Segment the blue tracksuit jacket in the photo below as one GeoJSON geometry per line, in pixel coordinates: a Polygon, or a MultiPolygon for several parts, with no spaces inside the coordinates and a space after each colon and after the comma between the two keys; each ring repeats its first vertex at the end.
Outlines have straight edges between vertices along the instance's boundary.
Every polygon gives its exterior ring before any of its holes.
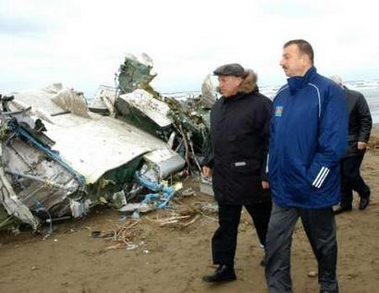
{"type": "Polygon", "coordinates": [[[271,188],[273,200],[277,205],[284,207],[315,208],[326,208],[338,203],[340,199],[340,168],[339,163],[347,148],[348,119],[346,103],[342,89],[329,79],[318,74],[316,68],[312,66],[303,77],[289,77],[287,84],[280,89],[274,99],[274,111],[271,123],[271,135],[267,170],[271,188]]]}

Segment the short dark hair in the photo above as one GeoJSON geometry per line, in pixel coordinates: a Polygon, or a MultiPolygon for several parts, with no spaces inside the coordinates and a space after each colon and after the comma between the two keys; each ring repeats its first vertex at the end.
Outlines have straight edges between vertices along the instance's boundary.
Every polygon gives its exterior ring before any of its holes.
{"type": "Polygon", "coordinates": [[[300,51],[301,52],[309,56],[311,63],[314,64],[314,52],[312,47],[310,43],[302,39],[296,39],[288,41],[284,44],[283,48],[285,48],[291,45],[297,45],[297,46],[300,51]]]}

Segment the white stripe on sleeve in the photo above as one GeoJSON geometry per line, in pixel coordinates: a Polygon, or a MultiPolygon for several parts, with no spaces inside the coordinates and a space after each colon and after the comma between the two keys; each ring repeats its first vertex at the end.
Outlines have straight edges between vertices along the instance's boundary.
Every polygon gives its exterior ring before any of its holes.
{"type": "Polygon", "coordinates": [[[316,178],[312,184],[314,187],[319,188],[320,188],[328,174],[330,170],[326,167],[322,167],[316,178]]]}

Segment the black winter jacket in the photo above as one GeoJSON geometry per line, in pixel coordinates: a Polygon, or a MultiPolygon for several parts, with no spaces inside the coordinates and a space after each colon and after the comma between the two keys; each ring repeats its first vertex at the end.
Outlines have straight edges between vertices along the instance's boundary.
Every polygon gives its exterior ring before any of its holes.
{"type": "Polygon", "coordinates": [[[344,86],[344,90],[346,97],[348,110],[349,120],[349,124],[348,149],[345,157],[357,155],[361,151],[357,149],[357,143],[358,141],[367,143],[369,141],[372,125],[372,119],[369,107],[365,98],[362,93],[357,91],[351,90],[344,86]]]}
{"type": "Polygon", "coordinates": [[[212,168],[212,179],[215,198],[219,203],[228,204],[241,204],[243,205],[269,201],[271,198],[269,190],[263,190],[261,184],[261,180],[267,180],[265,176],[266,157],[267,157],[269,137],[269,127],[272,110],[272,101],[264,95],[260,94],[257,86],[255,73],[249,70],[249,74],[241,85],[238,93],[234,96],[226,98],[222,97],[213,105],[211,112],[211,132],[212,150],[205,165],[212,168]]]}

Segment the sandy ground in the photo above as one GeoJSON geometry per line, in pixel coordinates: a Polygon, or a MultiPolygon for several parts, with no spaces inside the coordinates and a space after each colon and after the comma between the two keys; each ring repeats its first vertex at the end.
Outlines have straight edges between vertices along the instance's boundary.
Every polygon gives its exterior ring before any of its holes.
{"type": "MultiPolygon", "coordinates": [[[[247,213],[243,213],[238,242],[236,261],[237,281],[220,285],[210,285],[201,281],[202,276],[213,272],[210,249],[210,239],[217,226],[217,216],[214,211],[214,202],[211,196],[199,193],[196,182],[185,187],[191,186],[195,194],[177,197],[175,210],[158,211],[145,214],[138,220],[128,218],[116,211],[108,208],[95,209],[84,219],[54,224],[54,233],[47,238],[45,232],[35,236],[29,231],[24,231],[16,236],[8,233],[0,233],[0,292],[47,292],[79,292],[83,293],[112,292],[151,292],[160,293],[199,292],[267,292],[264,275],[264,270],[259,264],[264,252],[259,248],[257,236],[247,213]],[[170,222],[169,217],[176,221],[170,222]]],[[[372,143],[363,163],[362,172],[372,191],[371,203],[365,211],[357,210],[358,198],[355,197],[352,212],[337,215],[338,239],[339,244],[338,273],[341,293],[379,292],[379,231],[378,227],[379,209],[379,168],[378,130],[371,138],[372,143]]],[[[301,225],[300,221],[293,237],[292,256],[292,275],[295,293],[318,292],[317,277],[311,275],[317,271],[316,263],[301,225]]]]}

